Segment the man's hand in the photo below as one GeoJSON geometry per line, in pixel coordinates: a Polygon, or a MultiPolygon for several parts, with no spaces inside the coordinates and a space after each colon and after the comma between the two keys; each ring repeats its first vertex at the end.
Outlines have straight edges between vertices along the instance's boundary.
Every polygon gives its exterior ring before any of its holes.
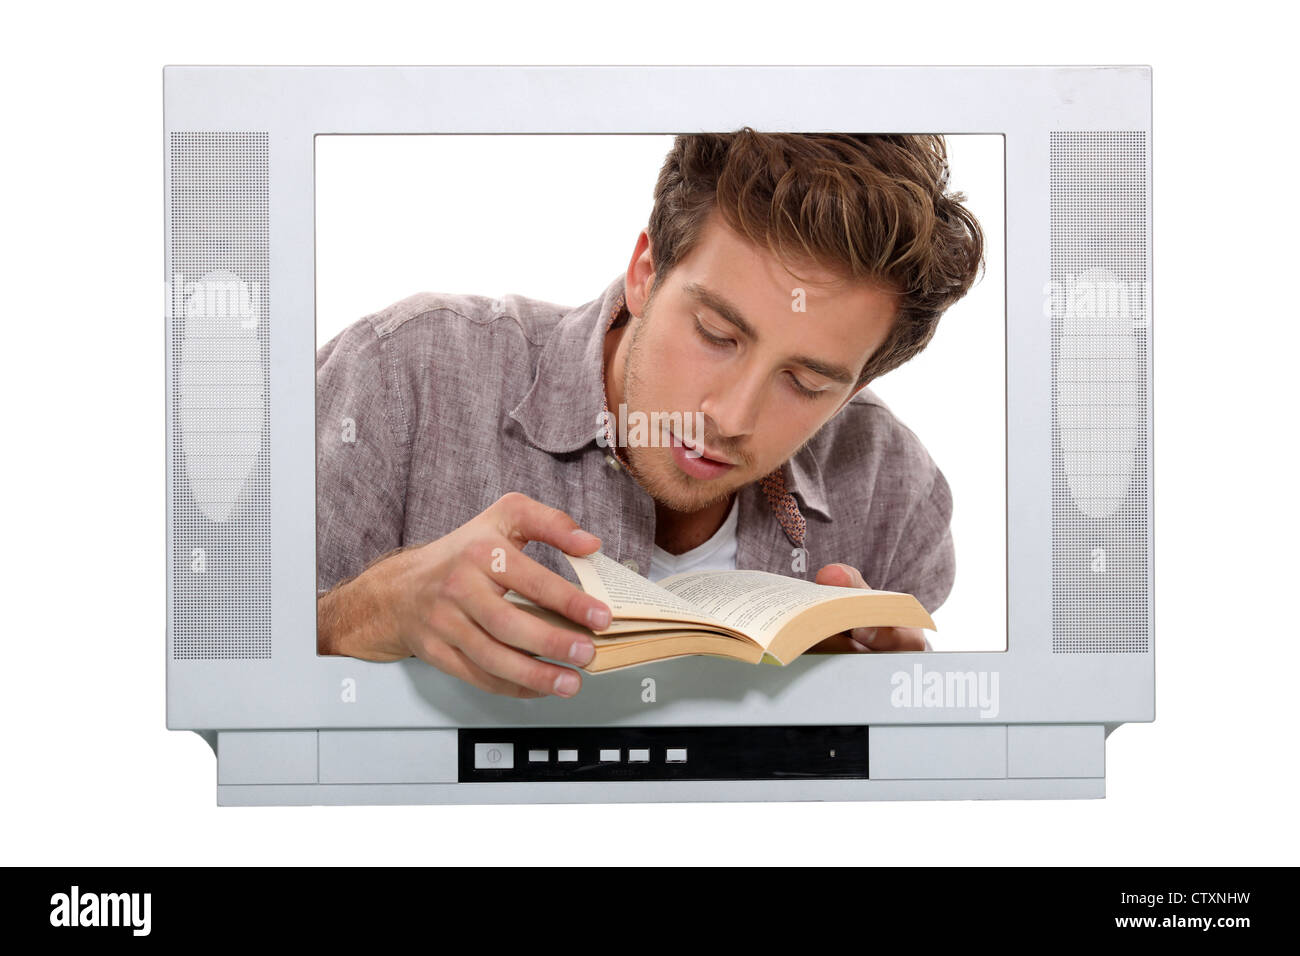
{"type": "Polygon", "coordinates": [[[580,529],[571,516],[518,493],[509,493],[449,535],[384,558],[318,600],[318,648],[321,654],[338,654],[374,661],[396,661],[413,655],[454,677],[490,692],[513,697],[574,696],[582,684],[578,671],[537,660],[536,655],[583,665],[591,660],[595,649],[589,637],[546,623],[502,598],[511,589],[585,627],[597,630],[609,626],[610,608],[522,553],[527,541],[543,541],[577,557],[599,549],[600,539],[580,529]]]}
{"type": "MultiPolygon", "coordinates": [[[[926,651],[925,637],[922,629],[909,627],[855,628],[833,636],[814,646],[811,651],[823,653],[842,653],[892,651],[926,651]]],[[[871,589],[858,570],[846,564],[832,564],[824,567],[816,574],[815,583],[825,585],[871,589]]]]}

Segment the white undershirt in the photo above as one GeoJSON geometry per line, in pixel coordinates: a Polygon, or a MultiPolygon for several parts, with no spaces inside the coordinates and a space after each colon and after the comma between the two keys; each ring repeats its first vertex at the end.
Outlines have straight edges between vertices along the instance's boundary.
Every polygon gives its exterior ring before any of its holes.
{"type": "Polygon", "coordinates": [[[653,546],[649,580],[656,582],[675,574],[704,570],[732,570],[736,569],[737,547],[736,533],[738,518],[738,510],[734,496],[726,518],[716,533],[699,546],[679,555],[673,555],[657,546],[653,546]]]}

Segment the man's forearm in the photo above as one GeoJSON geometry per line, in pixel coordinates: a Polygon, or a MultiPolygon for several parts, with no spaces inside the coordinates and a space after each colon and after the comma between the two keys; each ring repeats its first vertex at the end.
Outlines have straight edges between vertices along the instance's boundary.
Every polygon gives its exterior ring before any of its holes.
{"type": "Polygon", "coordinates": [[[398,660],[410,655],[376,650],[392,644],[394,635],[388,633],[390,617],[380,601],[376,600],[373,575],[369,569],[365,573],[339,585],[317,599],[317,649],[319,654],[350,656],[368,660],[383,661],[398,660]]]}

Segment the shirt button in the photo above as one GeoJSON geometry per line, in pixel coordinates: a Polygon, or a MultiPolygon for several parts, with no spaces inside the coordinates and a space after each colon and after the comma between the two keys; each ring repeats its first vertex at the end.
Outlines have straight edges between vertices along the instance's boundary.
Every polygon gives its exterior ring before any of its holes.
{"type": "Polygon", "coordinates": [[[627,559],[622,562],[622,564],[634,573],[639,573],[638,564],[632,559],[627,559]]]}
{"type": "Polygon", "coordinates": [[[617,459],[612,454],[606,454],[605,461],[608,466],[616,471],[620,470],[621,466],[617,459]]]}

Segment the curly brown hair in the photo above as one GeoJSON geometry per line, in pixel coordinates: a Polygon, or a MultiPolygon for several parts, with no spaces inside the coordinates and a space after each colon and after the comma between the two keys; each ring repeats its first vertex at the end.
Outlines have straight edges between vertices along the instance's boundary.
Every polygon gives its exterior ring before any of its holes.
{"type": "Polygon", "coordinates": [[[747,126],[736,132],[678,135],[659,173],[648,230],[657,284],[692,250],[710,213],[716,207],[733,230],[755,244],[763,244],[798,278],[795,266],[810,262],[849,282],[868,281],[899,296],[899,308],[888,338],[868,360],[858,380],[859,387],[908,361],[926,348],[944,311],[968,292],[983,267],[983,234],[962,193],[947,193],[948,167],[945,139],[939,135],[818,133],[760,133],[747,126]]]}

